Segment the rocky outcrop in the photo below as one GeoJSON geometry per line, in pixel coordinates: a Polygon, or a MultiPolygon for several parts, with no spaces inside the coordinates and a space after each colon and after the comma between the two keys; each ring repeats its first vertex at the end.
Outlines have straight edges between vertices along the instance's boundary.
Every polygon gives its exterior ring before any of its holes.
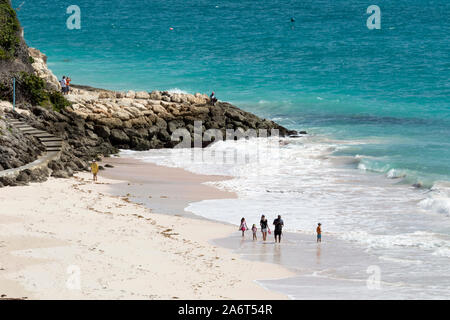
{"type": "Polygon", "coordinates": [[[59,82],[57,77],[48,69],[47,64],[47,56],[38,50],[34,48],[28,48],[28,51],[31,58],[32,64],[35,74],[45,81],[47,89],[50,90],[61,91],[61,86],[59,82]]]}
{"type": "MultiPolygon", "coordinates": [[[[0,100],[0,111],[12,118],[22,121],[37,129],[45,131],[62,140],[62,149],[58,161],[49,161],[45,168],[40,168],[31,172],[25,170],[13,179],[5,178],[0,181],[0,186],[22,184],[31,181],[42,181],[50,174],[55,177],[71,177],[75,171],[89,170],[89,161],[116,153],[119,148],[125,149],[144,150],[159,148],[172,148],[178,144],[181,136],[185,147],[194,147],[199,145],[193,143],[200,139],[200,144],[203,148],[216,140],[218,131],[224,139],[231,132],[232,138],[241,138],[251,131],[251,136],[260,134],[265,137],[275,133],[281,136],[296,135],[296,131],[289,130],[268,119],[263,119],[253,114],[244,111],[226,102],[218,102],[212,106],[207,95],[198,93],[194,94],[186,94],[163,91],[136,91],[119,92],[73,85],[71,95],[65,96],[72,104],[59,112],[38,106],[30,105],[26,100],[22,100],[14,112],[10,103],[0,100]],[[181,128],[183,135],[178,134],[181,128]]],[[[43,146],[32,138],[22,136],[5,122],[1,123],[4,140],[0,140],[1,155],[0,162],[0,171],[33,161],[42,151],[43,146]]],[[[32,73],[44,81],[47,90],[61,90],[58,80],[46,66],[47,57],[36,49],[29,48],[26,57],[31,56],[32,73]]]]}
{"type": "MultiPolygon", "coordinates": [[[[117,92],[85,87],[74,86],[73,93],[67,96],[68,100],[72,102],[72,106],[67,108],[66,112],[75,114],[88,125],[93,128],[92,133],[100,137],[106,142],[118,148],[143,150],[154,148],[172,147],[179,142],[172,139],[172,134],[178,129],[186,129],[193,140],[194,136],[194,126],[196,122],[201,122],[201,134],[210,129],[217,129],[226,137],[226,130],[240,130],[244,132],[248,130],[267,130],[269,136],[272,129],[277,129],[281,137],[297,133],[281,126],[272,121],[260,118],[225,102],[219,102],[214,106],[210,105],[208,96],[198,93],[194,95],[156,91],[148,92],[117,92]]],[[[211,142],[206,139],[203,143],[204,147],[211,142]]]]}
{"type": "MultiPolygon", "coordinates": [[[[32,162],[36,160],[44,151],[45,147],[38,142],[36,138],[29,136],[23,134],[13,126],[10,125],[5,119],[4,114],[0,112],[0,171],[17,168],[32,162]]],[[[18,176],[13,178],[7,177],[0,177],[0,186],[24,184],[29,181],[27,173],[22,173],[18,176]]],[[[35,178],[40,175],[33,173],[35,178]]]]}
{"type": "MultiPolygon", "coordinates": [[[[0,0],[0,100],[6,100],[12,97],[13,88],[12,79],[13,77],[22,72],[27,73],[32,73],[34,72],[28,52],[28,48],[22,36],[22,29],[18,20],[14,9],[12,8],[9,0],[0,0]]],[[[20,87],[16,87],[16,101],[22,101],[24,95],[20,87]]]]}

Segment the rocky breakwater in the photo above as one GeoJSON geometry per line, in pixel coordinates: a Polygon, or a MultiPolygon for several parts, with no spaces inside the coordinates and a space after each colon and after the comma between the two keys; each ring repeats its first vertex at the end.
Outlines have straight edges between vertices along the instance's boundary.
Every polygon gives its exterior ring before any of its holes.
{"type": "MultiPolygon", "coordinates": [[[[273,129],[277,129],[281,137],[297,133],[281,126],[272,121],[260,118],[225,102],[217,102],[213,107],[209,102],[208,96],[198,93],[196,95],[155,91],[151,92],[117,92],[91,88],[75,86],[74,92],[66,97],[73,103],[66,110],[79,116],[90,129],[90,135],[96,135],[117,148],[140,150],[160,148],[172,148],[180,142],[171,138],[176,129],[184,128],[189,132],[192,140],[190,145],[193,146],[194,135],[199,133],[194,131],[195,122],[201,122],[201,129],[202,133],[210,129],[220,130],[225,138],[227,129],[244,132],[252,128],[257,132],[262,128],[269,132],[273,129]]],[[[208,139],[204,139],[203,148],[212,142],[208,139]]]]}
{"type": "MultiPolygon", "coordinates": [[[[57,177],[68,178],[76,171],[89,170],[89,162],[118,152],[118,148],[140,150],[145,150],[157,148],[171,148],[179,143],[177,139],[172,139],[172,133],[181,128],[190,133],[192,147],[195,134],[204,133],[210,129],[219,130],[225,138],[227,129],[243,132],[252,129],[256,132],[262,129],[270,134],[271,130],[276,129],[281,137],[295,133],[269,120],[260,118],[225,102],[219,102],[214,106],[210,105],[208,96],[200,94],[193,95],[154,91],[150,92],[116,92],[79,86],[75,87],[72,94],[66,96],[71,102],[71,106],[59,111],[50,110],[41,106],[23,105],[21,110],[11,111],[11,107],[2,109],[10,117],[24,122],[37,129],[42,130],[62,139],[62,150],[59,159],[50,161],[47,174],[57,177]],[[194,125],[200,122],[199,131],[194,130],[194,125]]],[[[30,162],[35,159],[15,154],[21,162],[30,162]]],[[[5,185],[21,185],[21,181],[8,181],[5,185]]],[[[211,143],[211,139],[205,138],[202,145],[204,147],[211,143]]],[[[36,148],[41,145],[37,142],[32,142],[36,148]]],[[[41,181],[40,177],[30,181],[41,181]]]]}

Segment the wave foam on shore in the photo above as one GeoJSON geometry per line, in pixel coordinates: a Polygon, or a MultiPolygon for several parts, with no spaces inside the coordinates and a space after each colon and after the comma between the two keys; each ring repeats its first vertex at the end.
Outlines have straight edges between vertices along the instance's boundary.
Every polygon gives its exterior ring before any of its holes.
{"type": "Polygon", "coordinates": [[[288,232],[313,233],[318,222],[323,224],[325,232],[342,240],[354,243],[370,252],[400,260],[419,260],[427,263],[428,268],[416,272],[433,273],[445,265],[446,252],[450,249],[450,224],[447,213],[448,196],[441,185],[437,184],[433,190],[416,188],[380,174],[355,170],[355,164],[360,163],[360,159],[347,159],[333,156],[333,152],[340,147],[339,142],[319,136],[311,136],[300,139],[258,139],[218,142],[203,150],[154,150],[143,152],[123,151],[124,155],[167,166],[180,167],[196,173],[228,175],[234,179],[211,183],[216,187],[236,192],[239,199],[208,200],[190,204],[186,210],[207,218],[237,224],[243,215],[250,224],[257,223],[262,213],[272,219],[278,214],[282,214],[288,232]],[[244,154],[246,161],[236,161],[240,155],[244,154]]]}

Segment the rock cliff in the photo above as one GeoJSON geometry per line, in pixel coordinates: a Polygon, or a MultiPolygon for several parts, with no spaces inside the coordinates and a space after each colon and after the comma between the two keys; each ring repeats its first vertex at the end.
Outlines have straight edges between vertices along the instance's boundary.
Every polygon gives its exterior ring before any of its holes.
{"type": "MultiPolygon", "coordinates": [[[[283,136],[291,135],[296,133],[273,122],[244,111],[226,102],[219,101],[213,106],[205,94],[183,94],[164,91],[140,92],[118,92],[78,85],[73,85],[71,93],[63,97],[59,93],[61,87],[57,78],[47,67],[47,57],[35,48],[28,48],[20,34],[21,30],[14,12],[7,0],[0,0],[0,19],[5,16],[11,24],[10,29],[0,26],[0,31],[15,36],[13,43],[0,43],[0,48],[4,54],[0,59],[0,100],[10,100],[10,76],[18,76],[18,106],[14,112],[7,101],[0,101],[0,135],[0,149],[3,153],[0,159],[0,170],[19,167],[24,163],[33,161],[43,150],[32,137],[24,137],[6,122],[6,118],[20,120],[37,129],[45,131],[63,140],[61,155],[58,161],[49,161],[48,166],[48,173],[57,176],[71,176],[76,171],[89,169],[88,162],[117,152],[119,148],[124,149],[145,150],[159,148],[172,148],[182,140],[184,147],[205,147],[220,138],[237,139],[247,136],[269,136],[274,133],[283,136]]],[[[0,186],[20,184],[20,181],[0,180],[0,186]]]]}

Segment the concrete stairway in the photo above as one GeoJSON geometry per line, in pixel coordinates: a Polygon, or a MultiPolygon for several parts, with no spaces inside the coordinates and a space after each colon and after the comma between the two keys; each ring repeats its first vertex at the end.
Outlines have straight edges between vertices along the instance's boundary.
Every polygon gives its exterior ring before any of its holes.
{"type": "Polygon", "coordinates": [[[45,131],[36,129],[25,123],[19,120],[12,120],[8,122],[24,134],[27,135],[31,135],[37,138],[46,148],[46,152],[60,152],[62,148],[62,139],[55,136],[45,131]]]}
{"type": "Polygon", "coordinates": [[[63,140],[45,131],[37,129],[33,127],[22,121],[14,119],[7,119],[8,123],[26,135],[30,135],[36,137],[46,148],[46,152],[42,154],[39,158],[32,162],[20,167],[6,170],[0,171],[0,177],[9,176],[16,176],[22,171],[26,169],[32,169],[41,168],[47,166],[48,162],[54,160],[58,160],[61,154],[62,148],[62,144],[63,140]]]}

